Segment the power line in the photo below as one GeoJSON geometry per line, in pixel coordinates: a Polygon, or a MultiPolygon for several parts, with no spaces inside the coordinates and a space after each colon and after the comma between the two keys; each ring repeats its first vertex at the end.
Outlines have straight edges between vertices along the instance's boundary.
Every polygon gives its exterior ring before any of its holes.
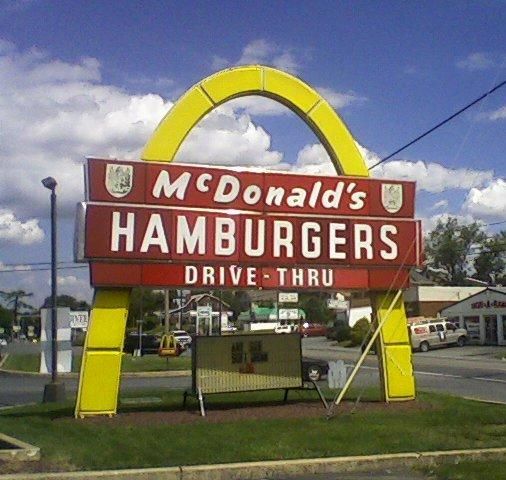
{"type": "Polygon", "coordinates": [[[397,154],[401,152],[428,135],[444,125],[464,112],[476,104],[483,100],[492,93],[506,85],[506,80],[500,83],[479,97],[439,123],[400,148],[395,151],[382,159],[378,162],[369,168],[370,171],[384,162],[390,159],[397,154]]]}
{"type": "MultiPolygon", "coordinates": [[[[0,266],[8,267],[10,266],[14,267],[15,266],[32,266],[47,265],[51,265],[51,262],[19,262],[17,263],[8,263],[10,264],[1,263],[0,266]]],[[[77,263],[73,261],[66,261],[62,262],[58,262],[58,265],[68,265],[66,264],[76,265],[77,263]]]]}
{"type": "MultiPolygon", "coordinates": [[[[46,268],[47,267],[39,268],[21,268],[25,266],[26,265],[19,265],[20,268],[4,269],[0,269],[0,273],[8,273],[10,272],[25,273],[29,272],[48,271],[52,269],[50,267],[46,268]]],[[[67,266],[57,267],[57,270],[68,270],[73,269],[88,268],[88,265],[77,265],[73,266],[67,266]]]]}

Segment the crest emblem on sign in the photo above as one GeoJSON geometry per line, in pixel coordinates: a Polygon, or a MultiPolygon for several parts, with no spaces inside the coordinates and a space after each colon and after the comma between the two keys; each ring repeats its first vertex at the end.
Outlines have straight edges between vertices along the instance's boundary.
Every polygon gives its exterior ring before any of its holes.
{"type": "Polygon", "coordinates": [[[107,164],[106,170],[105,185],[107,190],[113,197],[120,198],[125,197],[131,190],[133,182],[133,166],[127,165],[107,164]]]}
{"type": "Polygon", "coordinates": [[[381,196],[382,204],[386,211],[390,213],[396,213],[402,208],[403,202],[403,193],[402,184],[382,184],[381,196]]]}

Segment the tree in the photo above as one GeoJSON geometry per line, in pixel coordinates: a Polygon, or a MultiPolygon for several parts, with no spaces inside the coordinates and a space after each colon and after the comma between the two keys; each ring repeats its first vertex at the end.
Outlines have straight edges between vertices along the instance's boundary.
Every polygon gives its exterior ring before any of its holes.
{"type": "Polygon", "coordinates": [[[481,225],[476,222],[469,224],[460,223],[458,219],[454,217],[448,217],[445,221],[439,220],[436,226],[430,233],[426,239],[426,251],[428,258],[428,264],[434,267],[444,269],[447,274],[447,284],[452,285],[459,285],[463,283],[467,275],[468,259],[473,247],[482,245],[486,238],[485,234],[482,230],[481,225]]]}
{"type": "Polygon", "coordinates": [[[501,231],[501,232],[486,240],[483,244],[478,255],[475,259],[474,263],[474,267],[476,271],[474,278],[493,284],[502,283],[506,274],[505,270],[506,266],[506,231],[501,231]]]}
{"type": "Polygon", "coordinates": [[[319,323],[325,325],[334,320],[335,314],[327,308],[326,296],[323,296],[318,293],[304,293],[300,295],[299,305],[301,309],[303,309],[306,315],[306,319],[310,322],[315,323],[319,323]]]}
{"type": "Polygon", "coordinates": [[[20,313],[23,311],[32,313],[35,309],[30,305],[24,302],[22,299],[33,296],[33,293],[28,293],[23,290],[16,290],[14,291],[0,291],[0,296],[4,301],[6,306],[11,308],[13,316],[13,326],[19,326],[18,318],[20,313]]]}
{"type": "Polygon", "coordinates": [[[245,291],[240,290],[236,291],[227,290],[223,290],[221,295],[222,301],[230,305],[230,309],[233,313],[232,321],[236,321],[241,312],[249,310],[251,302],[249,294],[245,291]]]}
{"type": "Polygon", "coordinates": [[[13,317],[14,319],[13,313],[9,310],[0,305],[0,328],[3,328],[6,335],[9,336],[11,335],[12,331],[13,317]]]}
{"type": "MultiPolygon", "coordinates": [[[[58,295],[56,301],[57,307],[67,307],[74,311],[85,310],[90,310],[91,308],[87,302],[82,300],[78,300],[72,296],[68,295],[58,295]]],[[[51,295],[45,298],[43,303],[42,308],[51,308],[52,299],[51,295]]]]}
{"type": "Polygon", "coordinates": [[[370,332],[370,324],[367,318],[363,317],[363,318],[359,319],[351,329],[351,333],[350,338],[351,342],[351,346],[361,345],[370,332]]]}
{"type": "MultiPolygon", "coordinates": [[[[164,293],[160,291],[156,292],[152,290],[143,288],[133,288],[131,296],[128,317],[128,325],[135,328],[137,320],[143,320],[151,316],[148,328],[153,322],[154,312],[159,312],[164,311],[165,305],[165,298],[164,293]]],[[[175,291],[170,290],[169,294],[171,298],[175,298],[175,291]]]]}

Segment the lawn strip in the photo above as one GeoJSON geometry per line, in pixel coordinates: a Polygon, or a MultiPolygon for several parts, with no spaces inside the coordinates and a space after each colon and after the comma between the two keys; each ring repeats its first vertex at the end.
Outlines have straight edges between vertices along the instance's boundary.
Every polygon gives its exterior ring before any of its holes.
{"type": "MultiPolygon", "coordinates": [[[[155,355],[147,355],[140,357],[134,357],[128,354],[124,354],[122,361],[122,372],[151,372],[160,371],[191,370],[191,356],[184,356],[166,359],[155,355]]],[[[2,367],[6,370],[10,370],[24,372],[39,372],[40,358],[40,354],[13,354],[11,353],[2,367]]],[[[72,372],[76,373],[80,372],[81,358],[80,354],[73,355],[72,372]]]]}
{"type": "MultiPolygon", "coordinates": [[[[303,458],[495,447],[506,446],[502,427],[506,422],[506,406],[488,405],[435,394],[420,394],[418,404],[387,405],[381,410],[379,404],[359,403],[353,413],[338,408],[334,418],[327,420],[322,409],[321,416],[310,418],[278,418],[248,420],[248,408],[267,402],[277,402],[282,406],[280,391],[209,396],[209,419],[213,414],[213,409],[225,409],[244,405],[244,420],[211,423],[208,419],[199,418],[195,403],[188,406],[194,413],[196,422],[190,424],[123,424],[108,418],[76,420],[72,418],[72,405],[58,407],[47,405],[15,409],[0,413],[0,431],[41,447],[42,458],[46,461],[72,465],[79,469],[97,469],[150,467],[303,458]]],[[[181,392],[167,391],[156,394],[163,401],[151,406],[122,405],[119,412],[181,410],[181,392]]],[[[298,392],[302,395],[296,401],[315,399],[314,392],[298,392]]]]}
{"type": "Polygon", "coordinates": [[[506,459],[502,460],[495,460],[488,459],[484,460],[465,460],[457,463],[453,461],[441,463],[427,467],[418,469],[426,474],[431,475],[431,479],[435,477],[442,480],[481,480],[485,479],[502,480],[506,480],[506,459]]]}

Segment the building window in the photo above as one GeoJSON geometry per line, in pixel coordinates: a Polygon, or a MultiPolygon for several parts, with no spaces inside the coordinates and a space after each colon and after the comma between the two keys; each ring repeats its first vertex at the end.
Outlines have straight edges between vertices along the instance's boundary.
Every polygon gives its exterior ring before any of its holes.
{"type": "Polygon", "coordinates": [[[506,340],[506,315],[504,315],[502,316],[503,330],[503,340],[506,340]]]}

